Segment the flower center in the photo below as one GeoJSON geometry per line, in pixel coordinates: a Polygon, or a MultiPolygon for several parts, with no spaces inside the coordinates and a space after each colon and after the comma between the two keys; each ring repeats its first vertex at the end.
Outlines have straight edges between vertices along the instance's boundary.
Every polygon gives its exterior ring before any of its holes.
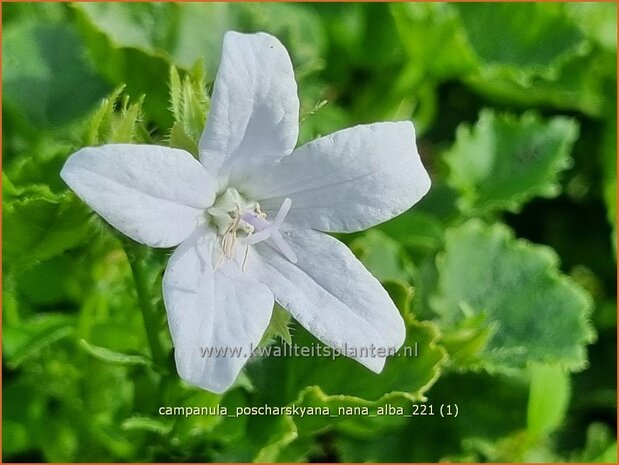
{"type": "Polygon", "coordinates": [[[263,241],[267,241],[286,258],[293,263],[297,263],[297,255],[285,241],[279,230],[285,219],[291,207],[291,200],[286,198],[282,204],[273,221],[269,221],[266,213],[261,211],[259,203],[255,201],[249,201],[234,188],[228,187],[215,201],[212,207],[207,210],[211,223],[217,230],[221,243],[222,255],[220,261],[234,257],[235,249],[237,242],[246,247],[244,265],[247,258],[249,247],[263,241]]]}

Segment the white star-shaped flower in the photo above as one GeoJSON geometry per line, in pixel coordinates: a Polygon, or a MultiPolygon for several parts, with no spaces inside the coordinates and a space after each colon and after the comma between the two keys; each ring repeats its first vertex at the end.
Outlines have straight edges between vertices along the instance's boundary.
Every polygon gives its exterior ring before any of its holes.
{"type": "MultiPolygon", "coordinates": [[[[275,299],[318,339],[335,349],[373,347],[400,349],[405,337],[404,321],[386,291],[343,244],[325,233],[362,231],[406,211],[429,190],[430,180],[417,151],[413,124],[409,122],[391,122],[357,126],[318,139],[295,149],[298,134],[299,104],[291,60],[279,40],[265,33],[250,34],[226,33],[221,62],[215,82],[208,121],[199,144],[199,161],[186,151],[161,146],[117,144],[83,148],[69,158],[60,175],[81,198],[114,227],[136,241],[154,247],[176,247],[163,277],[163,292],[179,375],[190,383],[218,393],[229,389],[248,358],[240,357],[203,357],[202,348],[256,347],[269,323],[275,299]]],[[[368,349],[355,359],[376,373],[381,372],[386,358],[369,356],[368,349]]]]}

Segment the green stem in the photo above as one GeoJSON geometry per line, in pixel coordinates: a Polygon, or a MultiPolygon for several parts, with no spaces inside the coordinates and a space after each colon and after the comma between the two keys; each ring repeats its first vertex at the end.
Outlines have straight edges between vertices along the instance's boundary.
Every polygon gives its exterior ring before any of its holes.
{"type": "Polygon", "coordinates": [[[160,320],[156,305],[154,305],[150,290],[146,257],[147,253],[147,249],[139,244],[128,240],[124,240],[123,244],[132,272],[136,288],[138,302],[142,315],[152,358],[157,367],[162,368],[166,366],[166,360],[165,351],[159,337],[159,324],[160,320]]]}

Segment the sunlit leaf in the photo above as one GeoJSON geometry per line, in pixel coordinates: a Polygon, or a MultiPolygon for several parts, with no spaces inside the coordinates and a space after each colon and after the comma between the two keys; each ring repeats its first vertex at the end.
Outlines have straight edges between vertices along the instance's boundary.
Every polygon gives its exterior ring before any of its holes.
{"type": "Polygon", "coordinates": [[[479,120],[474,127],[463,125],[458,128],[455,144],[445,153],[445,159],[450,168],[449,183],[460,192],[459,207],[466,213],[505,209],[517,212],[524,203],[535,196],[554,197],[561,191],[558,181],[560,173],[572,164],[570,153],[578,134],[578,125],[572,120],[557,116],[545,122],[533,114],[528,113],[518,118],[510,115],[499,115],[487,109],[481,113],[479,120]]]}
{"type": "Polygon", "coordinates": [[[572,370],[582,370],[586,365],[586,345],[594,339],[594,332],[588,320],[592,305],[590,296],[577,284],[558,272],[558,259],[552,249],[515,239],[509,229],[499,224],[488,226],[477,220],[472,220],[462,225],[449,229],[446,234],[446,247],[438,262],[439,276],[438,294],[433,303],[445,326],[452,327],[466,317],[485,315],[487,325],[495,326],[495,331],[482,352],[484,365],[487,369],[511,372],[524,369],[527,362],[548,362],[557,363],[572,370]]]}

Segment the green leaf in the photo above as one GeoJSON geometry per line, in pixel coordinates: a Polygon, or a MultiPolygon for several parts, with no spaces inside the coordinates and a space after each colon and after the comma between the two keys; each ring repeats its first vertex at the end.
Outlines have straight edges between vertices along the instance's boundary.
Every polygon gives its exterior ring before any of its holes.
{"type": "MultiPolygon", "coordinates": [[[[460,13],[464,33],[478,58],[478,70],[465,77],[466,82],[477,92],[501,104],[509,103],[524,108],[535,106],[550,106],[563,109],[574,109],[596,117],[602,116],[608,99],[604,82],[614,82],[615,59],[609,51],[593,48],[586,36],[590,35],[583,23],[596,22],[592,17],[598,13],[600,4],[591,5],[596,12],[592,14],[574,13],[567,5],[546,3],[472,4],[453,5],[460,13]]],[[[608,33],[597,30],[608,38],[608,33]]]]}
{"type": "Polygon", "coordinates": [[[70,316],[55,314],[42,314],[31,318],[26,321],[15,326],[11,326],[5,327],[3,337],[3,351],[8,367],[14,369],[18,367],[27,360],[37,357],[42,352],[47,349],[56,342],[72,334],[74,330],[75,319],[70,316]]]}
{"type": "MultiPolygon", "coordinates": [[[[437,379],[446,355],[444,349],[435,343],[440,335],[434,323],[410,321],[408,325],[407,337],[403,348],[388,360],[381,374],[374,373],[352,359],[329,352],[322,351],[322,356],[304,357],[294,357],[293,354],[278,356],[276,352],[259,359],[259,363],[250,363],[247,368],[254,385],[257,395],[265,395],[279,404],[293,401],[305,387],[317,385],[328,395],[349,395],[372,401],[377,400],[387,393],[398,392],[411,400],[419,400],[424,398],[424,394],[437,379]],[[352,378],[355,382],[349,383],[352,378]]],[[[305,330],[299,328],[294,331],[293,341],[296,345],[314,347],[316,355],[320,343],[305,330]]]]}
{"type": "Polygon", "coordinates": [[[49,21],[35,13],[26,19],[8,25],[3,33],[3,104],[26,116],[31,123],[40,127],[57,127],[74,120],[83,115],[104,95],[108,88],[107,84],[96,74],[87,59],[85,49],[73,26],[66,22],[49,21]]]}
{"type": "MultiPolygon", "coordinates": [[[[264,408],[264,404],[252,403],[237,390],[228,392],[220,404],[227,406],[229,415],[220,422],[209,435],[220,443],[220,447],[214,450],[212,458],[214,462],[274,462],[282,450],[297,437],[297,429],[292,418],[288,416],[245,414],[236,417],[237,409],[249,408],[252,406],[264,408]]],[[[269,403],[270,407],[285,405],[280,401],[274,399],[269,403]]]]}
{"type": "Polygon", "coordinates": [[[374,276],[381,281],[388,280],[399,280],[406,281],[412,277],[411,264],[406,255],[405,251],[399,243],[380,231],[373,229],[365,233],[351,242],[350,247],[357,257],[374,276]]]}
{"type": "Polygon", "coordinates": [[[80,200],[72,194],[54,195],[50,193],[44,193],[45,189],[31,188],[17,198],[3,199],[4,248],[3,261],[10,260],[12,266],[26,266],[36,261],[48,259],[60,254],[85,242],[92,234],[92,226],[89,220],[91,215],[80,200]]]}
{"type": "Polygon", "coordinates": [[[145,51],[118,43],[99,29],[90,19],[82,8],[85,4],[74,3],[72,7],[76,14],[76,23],[85,43],[88,48],[98,72],[110,82],[126,85],[126,92],[131,95],[148,95],[144,102],[144,108],[149,117],[161,127],[169,127],[172,123],[172,118],[167,108],[168,100],[168,90],[165,78],[169,68],[169,62],[167,58],[158,54],[150,54],[145,51]]]}
{"type": "Polygon", "coordinates": [[[414,319],[412,312],[412,305],[414,294],[414,288],[405,281],[401,280],[387,280],[382,282],[383,287],[386,289],[396,306],[400,311],[405,320],[409,320],[414,319]]]}
{"type": "Polygon", "coordinates": [[[175,3],[154,3],[132,4],[113,3],[101,4],[89,4],[84,3],[76,6],[93,26],[103,33],[117,46],[135,48],[148,54],[162,56],[178,66],[188,69],[201,57],[205,58],[205,67],[210,76],[214,76],[219,59],[223,37],[226,31],[237,28],[236,6],[223,3],[189,3],[185,4],[175,3]]]}
{"type": "Polygon", "coordinates": [[[548,68],[567,55],[573,55],[584,47],[584,36],[566,15],[564,5],[544,3],[506,3],[500,4],[468,3],[466,4],[454,4],[460,15],[470,43],[481,61],[488,65],[509,65],[519,72],[524,73],[534,72],[541,73],[552,73],[548,68]]]}
{"type": "Polygon", "coordinates": [[[286,445],[286,449],[280,450],[278,454],[287,454],[289,450],[298,447],[297,443],[302,443],[319,434],[324,434],[328,431],[337,430],[353,431],[357,434],[376,435],[378,431],[400,425],[407,420],[404,414],[410,414],[412,407],[411,399],[401,393],[385,394],[382,398],[375,401],[369,401],[355,396],[339,395],[327,395],[317,386],[310,386],[302,391],[297,399],[289,405],[296,407],[323,412],[327,410],[329,414],[317,414],[295,415],[290,418],[294,423],[297,436],[294,441],[286,445]]]}
{"type": "Polygon", "coordinates": [[[120,365],[132,365],[151,366],[152,362],[150,359],[142,355],[120,353],[109,349],[91,344],[84,339],[80,339],[79,342],[80,347],[90,355],[97,359],[108,363],[120,365]]]}
{"type": "Polygon", "coordinates": [[[486,69],[481,73],[467,77],[466,82],[473,90],[496,104],[504,105],[509,104],[524,110],[533,107],[547,107],[565,110],[575,110],[596,118],[602,117],[608,104],[608,88],[613,85],[614,75],[614,59],[611,53],[599,51],[583,56],[575,56],[557,66],[554,72],[557,76],[550,79],[536,78],[531,82],[522,83],[514,77],[512,72],[494,68],[486,69]]]}
{"type": "Polygon", "coordinates": [[[498,115],[489,110],[484,110],[474,128],[464,124],[458,128],[456,142],[446,153],[444,157],[450,169],[448,182],[462,194],[457,205],[465,213],[482,212],[505,209],[517,212],[524,203],[536,196],[555,197],[560,191],[558,180],[559,174],[571,165],[570,151],[578,135],[578,125],[572,120],[557,116],[545,122],[530,112],[518,118],[507,115],[498,115]]]}
{"type": "Polygon", "coordinates": [[[136,102],[131,104],[129,96],[123,93],[125,86],[121,85],[114,90],[110,95],[102,100],[99,107],[93,114],[88,123],[84,142],[88,145],[98,145],[104,143],[141,142],[149,140],[148,133],[143,124],[142,108],[145,100],[144,95],[136,102]]]}
{"type": "Polygon", "coordinates": [[[272,433],[266,444],[262,446],[254,458],[254,462],[263,463],[274,462],[279,455],[282,449],[297,438],[297,430],[293,420],[289,416],[284,416],[277,419],[275,423],[280,427],[272,433]]]}
{"type": "Polygon", "coordinates": [[[528,370],[531,378],[529,400],[527,414],[527,432],[535,438],[542,437],[555,431],[564,421],[570,398],[570,386],[569,375],[564,368],[558,365],[538,364],[534,363],[530,365],[528,370]]]}
{"type": "Polygon", "coordinates": [[[400,40],[413,66],[417,68],[421,78],[425,72],[436,78],[448,78],[465,74],[475,69],[475,58],[460,24],[457,11],[453,5],[446,3],[405,3],[390,4],[400,40]]]}
{"type": "Polygon", "coordinates": [[[348,428],[345,423],[337,429],[342,433],[335,438],[339,460],[343,462],[370,462],[374,463],[395,462],[420,462],[431,463],[447,461],[454,462],[448,458],[451,454],[462,451],[463,445],[472,437],[486,438],[490,440],[496,440],[504,435],[524,428],[528,386],[521,379],[503,376],[491,376],[485,373],[474,373],[458,374],[445,372],[429,392],[427,404],[433,406],[436,413],[442,404],[458,404],[459,413],[457,417],[444,418],[437,414],[433,416],[414,416],[408,419],[402,424],[395,424],[388,428],[375,431],[357,428],[348,428]],[[489,393],[481,403],[479,393],[489,393]]]}
{"type": "Polygon", "coordinates": [[[178,70],[175,66],[171,66],[169,73],[170,104],[170,109],[176,121],[180,120],[182,113],[182,82],[178,70]]]}
{"type": "Polygon", "coordinates": [[[121,424],[121,428],[126,431],[145,431],[155,433],[162,436],[167,435],[172,429],[173,424],[167,423],[159,419],[143,416],[133,416],[124,420],[121,424]]]}
{"type": "Polygon", "coordinates": [[[281,338],[286,344],[291,345],[292,343],[292,337],[290,332],[291,318],[290,313],[277,304],[274,307],[270,322],[262,338],[262,343],[268,342],[277,337],[281,338]]]}
{"type": "Polygon", "coordinates": [[[170,133],[170,146],[184,149],[197,156],[198,154],[198,142],[204,129],[206,116],[210,105],[210,100],[206,93],[206,80],[202,61],[198,60],[190,72],[181,79],[179,72],[173,65],[170,69],[170,108],[175,120],[170,133]]]}
{"type": "Polygon", "coordinates": [[[480,355],[483,367],[492,370],[511,372],[523,370],[528,362],[556,363],[573,370],[583,369],[587,362],[585,345],[593,341],[595,334],[588,319],[592,304],[590,296],[578,284],[558,271],[558,259],[553,250],[547,247],[534,245],[522,240],[515,240],[511,231],[501,223],[489,226],[477,220],[471,220],[467,223],[447,230],[445,250],[437,260],[439,275],[438,293],[432,301],[433,308],[440,314],[445,331],[458,326],[463,319],[481,315],[485,316],[486,325],[493,328],[493,334],[480,355]]]}
{"type": "Polygon", "coordinates": [[[378,226],[378,229],[397,241],[406,248],[407,252],[412,255],[415,260],[418,255],[425,255],[434,253],[442,247],[444,228],[441,222],[434,215],[421,211],[413,211],[411,210],[397,217],[378,226]]]}

